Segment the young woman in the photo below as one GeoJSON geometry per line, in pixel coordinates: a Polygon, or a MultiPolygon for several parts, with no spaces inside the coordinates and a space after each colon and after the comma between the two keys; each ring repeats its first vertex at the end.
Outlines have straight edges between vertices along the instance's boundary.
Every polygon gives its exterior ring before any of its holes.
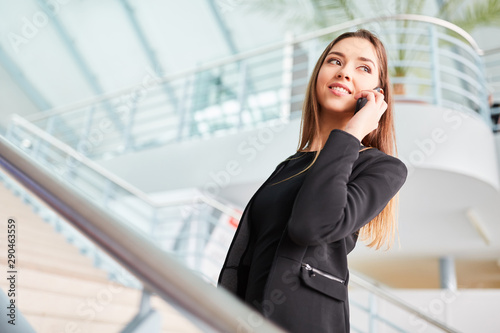
{"type": "MultiPolygon", "coordinates": [[[[378,249],[385,244],[390,248],[396,229],[397,194],[407,178],[407,167],[394,156],[396,151],[390,88],[385,48],[378,38],[364,29],[340,35],[328,45],[317,62],[308,85],[304,102],[300,143],[297,152],[279,164],[272,174],[253,196],[244,211],[219,278],[219,284],[232,292],[280,326],[292,332],[349,332],[348,279],[347,254],[352,251],[358,238],[366,241],[368,246],[378,249]],[[366,98],[368,103],[355,114],[356,103],[359,98],[366,98]],[[377,87],[381,88],[380,92],[373,90],[377,87]]],[[[246,322],[247,329],[257,323],[246,322]]]]}

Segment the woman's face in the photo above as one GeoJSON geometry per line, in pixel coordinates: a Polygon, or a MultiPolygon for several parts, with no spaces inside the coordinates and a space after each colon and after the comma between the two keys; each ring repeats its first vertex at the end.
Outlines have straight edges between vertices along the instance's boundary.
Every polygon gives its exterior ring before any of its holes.
{"type": "Polygon", "coordinates": [[[370,90],[376,88],[379,84],[379,67],[378,58],[374,46],[366,39],[354,37],[350,37],[337,42],[330,50],[324,62],[320,68],[317,79],[316,90],[317,97],[322,111],[331,112],[350,112],[354,113],[356,102],[353,96],[358,92],[362,90],[370,90]]]}

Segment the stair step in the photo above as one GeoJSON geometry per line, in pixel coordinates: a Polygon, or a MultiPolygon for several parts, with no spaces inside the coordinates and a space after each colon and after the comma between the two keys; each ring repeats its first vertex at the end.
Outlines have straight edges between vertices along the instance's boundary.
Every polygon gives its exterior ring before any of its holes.
{"type": "Polygon", "coordinates": [[[27,319],[31,326],[35,329],[37,333],[59,333],[74,332],[83,333],[106,332],[119,332],[124,328],[125,324],[113,324],[105,322],[97,322],[93,321],[89,322],[79,322],[73,321],[63,318],[50,318],[44,315],[31,314],[27,319]]]}
{"type": "MultiPolygon", "coordinates": [[[[58,241],[54,241],[32,240],[28,240],[22,237],[22,234],[21,237],[16,237],[16,252],[20,255],[25,253],[28,257],[31,253],[36,252],[40,252],[44,253],[48,255],[52,255],[63,258],[72,256],[76,256],[80,255],[79,250],[74,246],[63,239],[59,239],[58,241]]],[[[0,233],[0,237],[7,238],[5,234],[0,233]]],[[[62,238],[59,234],[58,236],[62,238]]]]}
{"type": "MultiPolygon", "coordinates": [[[[128,322],[137,314],[140,301],[141,291],[123,288],[117,290],[106,288],[99,289],[96,293],[92,293],[85,296],[73,296],[46,291],[27,288],[21,288],[16,297],[18,308],[27,318],[36,317],[44,317],[49,322],[55,319],[61,319],[67,322],[73,322],[82,324],[89,323],[104,323],[118,326],[128,322]]],[[[190,323],[171,307],[159,299],[152,301],[152,306],[159,311],[162,319],[162,328],[169,332],[175,331],[198,332],[197,328],[190,323]]],[[[63,332],[64,327],[60,327],[55,332],[59,331],[63,332]]]]}
{"type": "MultiPolygon", "coordinates": [[[[65,263],[81,264],[88,263],[92,264],[92,260],[91,258],[81,254],[78,249],[70,244],[66,244],[65,246],[57,247],[43,246],[31,243],[26,243],[30,246],[24,246],[25,242],[19,242],[22,244],[16,246],[16,257],[22,264],[25,260],[32,261],[35,257],[50,258],[58,262],[65,263]]],[[[0,257],[6,258],[6,253],[2,256],[0,253],[0,257]]]]}
{"type": "MultiPolygon", "coordinates": [[[[121,285],[106,279],[96,280],[89,280],[82,277],[71,277],[54,273],[55,272],[44,272],[36,269],[24,267],[17,271],[19,272],[17,281],[19,290],[29,289],[45,291],[57,294],[61,294],[79,297],[84,297],[97,294],[101,290],[107,289],[114,292],[126,288],[121,285]]],[[[0,286],[7,286],[7,280],[0,279],[0,286]]],[[[4,266],[0,269],[6,269],[4,266]]],[[[124,302],[127,300],[119,300],[124,302]]],[[[119,298],[119,295],[115,296],[119,298]]]]}
{"type": "MultiPolygon", "coordinates": [[[[82,260],[81,258],[72,262],[69,260],[59,261],[55,258],[48,257],[37,260],[36,256],[32,256],[20,255],[20,260],[16,261],[16,269],[19,271],[30,269],[34,269],[43,272],[59,274],[64,276],[80,278],[90,280],[103,281],[108,279],[108,273],[93,266],[91,260],[82,260]]],[[[0,262],[5,263],[7,259],[5,255],[0,256],[0,262]]],[[[7,269],[6,265],[0,265],[6,272],[7,269]]]]}
{"type": "MultiPolygon", "coordinates": [[[[114,282],[106,280],[101,282],[67,277],[51,273],[42,272],[32,269],[23,269],[18,276],[17,289],[23,291],[27,290],[48,292],[54,295],[72,296],[77,298],[90,299],[92,294],[97,300],[101,292],[101,297],[108,295],[113,295],[113,300],[120,304],[129,306],[136,309],[141,295],[141,290],[127,288],[114,282]]],[[[152,296],[152,306],[163,314],[174,312],[173,317],[168,320],[186,321],[185,326],[191,325],[185,318],[178,318],[177,311],[172,308],[160,298],[152,296]]],[[[0,286],[6,291],[8,287],[7,281],[0,280],[0,286]]]]}
{"type": "Polygon", "coordinates": [[[135,290],[132,294],[122,290],[122,297],[128,297],[130,301],[123,303],[117,301],[114,293],[106,289],[101,289],[95,294],[91,294],[82,297],[63,294],[58,294],[43,290],[38,290],[27,288],[23,288],[16,294],[17,303],[21,312],[28,317],[32,314],[52,318],[63,318],[67,320],[82,321],[90,321],[105,322],[117,324],[125,322],[133,316],[136,312],[138,307],[140,294],[135,290]]]}
{"type": "Polygon", "coordinates": [[[56,232],[55,228],[49,223],[44,221],[38,216],[24,216],[22,220],[17,219],[17,227],[19,234],[22,238],[33,239],[41,238],[39,237],[44,235],[44,238],[49,240],[61,238],[61,234],[56,232]]]}
{"type": "MultiPolygon", "coordinates": [[[[126,324],[120,324],[120,325],[101,322],[91,321],[82,322],[70,321],[66,319],[56,318],[48,318],[45,316],[31,315],[29,321],[32,326],[37,328],[36,333],[65,333],[69,332],[88,333],[96,333],[100,332],[111,333],[120,332],[124,328],[126,324]]],[[[161,332],[164,333],[198,333],[202,331],[194,329],[188,325],[184,327],[162,327],[161,332]]]]}
{"type": "MultiPolygon", "coordinates": [[[[38,254],[42,257],[48,256],[61,261],[70,259],[78,261],[79,260],[90,260],[86,257],[82,256],[78,248],[65,239],[65,236],[57,232],[49,225],[40,220],[34,221],[29,225],[22,224],[22,225],[17,224],[16,233],[16,251],[19,255],[17,258],[24,259],[25,255],[32,258],[32,254],[38,254]],[[46,226],[47,230],[40,230],[46,226]]],[[[6,239],[6,230],[0,230],[0,235],[1,239],[6,239]]]]}

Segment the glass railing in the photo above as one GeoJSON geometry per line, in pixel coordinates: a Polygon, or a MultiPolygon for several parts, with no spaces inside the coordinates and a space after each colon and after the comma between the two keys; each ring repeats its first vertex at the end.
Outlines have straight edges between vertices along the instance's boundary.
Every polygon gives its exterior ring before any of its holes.
{"type": "Polygon", "coordinates": [[[493,127],[496,132],[500,131],[500,47],[495,49],[487,50],[484,53],[484,58],[486,73],[486,77],[489,87],[489,102],[491,109],[491,118],[493,123],[493,127]]]}
{"type": "MultiPolygon", "coordinates": [[[[442,106],[465,112],[479,113],[491,127],[484,67],[481,51],[470,36],[463,30],[451,23],[434,18],[414,15],[400,15],[381,18],[356,20],[300,36],[288,36],[284,42],[202,65],[197,68],[158,78],[154,72],[148,73],[138,85],[70,106],[27,117],[29,121],[77,151],[91,158],[101,158],[185,140],[223,135],[264,125],[268,122],[276,119],[287,120],[300,115],[306,85],[316,61],[323,49],[334,37],[342,32],[359,28],[367,28],[378,34],[385,43],[388,53],[391,78],[394,88],[396,101],[416,102],[442,106]],[[163,86],[167,84],[180,104],[169,101],[163,91],[163,86]],[[108,112],[110,104],[115,113],[108,112]]],[[[14,120],[10,129],[12,133],[18,125],[14,120]]]]}
{"type": "MultiPolygon", "coordinates": [[[[183,262],[214,285],[240,216],[240,212],[228,204],[207,196],[195,189],[182,198],[177,195],[175,199],[158,202],[151,199],[148,195],[112,174],[81,154],[20,117],[14,118],[18,125],[10,134],[10,141],[19,146],[37,162],[59,179],[84,196],[90,202],[108,211],[134,231],[146,237],[157,246],[183,262]]],[[[81,251],[97,258],[102,252],[94,252],[91,244],[81,243],[81,251]]],[[[47,215],[47,220],[57,224],[58,218],[52,218],[48,212],[40,212],[47,215]]],[[[97,266],[104,269],[109,267],[104,257],[99,260],[104,266],[97,266]]],[[[34,207],[42,206],[34,202],[34,207]]],[[[72,233],[69,228],[65,232],[72,233]]],[[[74,237],[69,235],[70,240],[74,237]]]]}

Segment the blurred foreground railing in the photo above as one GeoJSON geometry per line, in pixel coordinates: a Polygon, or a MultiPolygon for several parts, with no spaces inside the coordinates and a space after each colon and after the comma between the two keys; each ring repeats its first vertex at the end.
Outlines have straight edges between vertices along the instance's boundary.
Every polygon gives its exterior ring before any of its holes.
{"type": "Polygon", "coordinates": [[[204,281],[181,263],[165,253],[143,236],[121,222],[111,215],[105,210],[91,203],[82,195],[73,190],[42,167],[33,163],[24,153],[0,136],[0,167],[36,195],[59,214],[136,276],[146,287],[168,302],[176,306],[205,332],[237,332],[242,330],[260,332],[282,332],[258,314],[237,300],[226,291],[217,289],[204,281]],[[259,324],[258,328],[251,326],[246,318],[258,319],[259,324]]]}

